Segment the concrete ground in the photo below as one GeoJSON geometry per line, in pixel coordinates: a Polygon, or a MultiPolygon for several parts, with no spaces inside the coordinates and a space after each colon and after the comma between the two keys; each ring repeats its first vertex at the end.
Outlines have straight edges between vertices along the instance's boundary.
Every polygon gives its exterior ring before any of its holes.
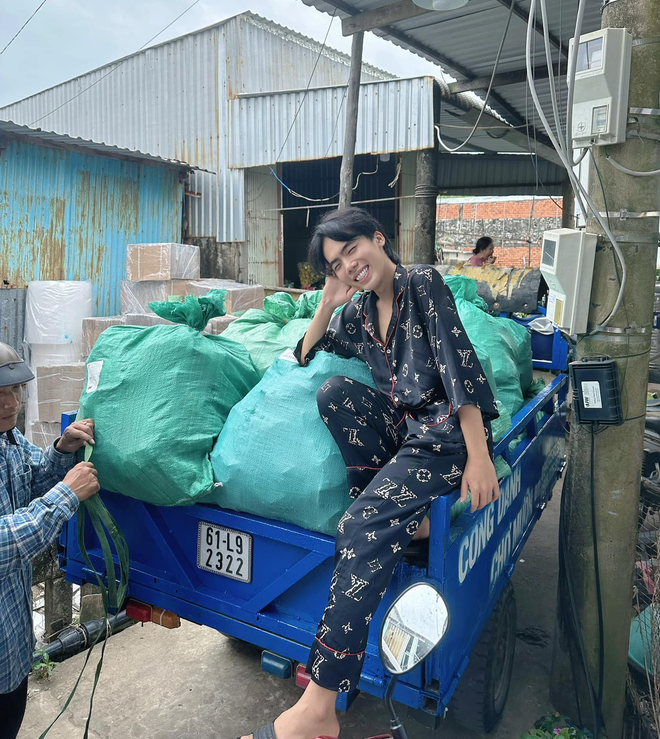
{"type": "MultiPolygon", "coordinates": [[[[232,739],[272,719],[300,695],[292,680],[282,681],[260,671],[260,650],[230,640],[209,628],[186,623],[173,632],[154,625],[132,627],[109,640],[94,705],[90,739],[232,739]]],[[[518,608],[518,635],[512,683],[503,718],[490,736],[494,739],[515,739],[533,725],[534,721],[551,709],[548,696],[557,581],[557,534],[560,490],[558,485],[552,500],[535,529],[517,565],[513,578],[518,608]]],[[[19,739],[36,739],[61,710],[86,659],[83,653],[58,666],[49,679],[30,679],[27,711],[19,739]]],[[[384,703],[362,693],[348,713],[341,716],[341,739],[360,739],[387,731],[388,719],[384,703]]],[[[96,661],[94,655],[73,702],[49,734],[50,739],[72,739],[82,737],[88,709],[91,681],[96,661]]],[[[478,735],[461,728],[449,717],[436,733],[410,719],[406,723],[410,739],[471,739],[478,735]]]]}

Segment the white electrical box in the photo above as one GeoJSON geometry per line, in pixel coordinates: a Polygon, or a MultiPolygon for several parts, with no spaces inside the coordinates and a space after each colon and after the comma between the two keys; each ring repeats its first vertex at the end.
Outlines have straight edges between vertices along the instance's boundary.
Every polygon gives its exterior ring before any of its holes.
{"type": "Polygon", "coordinates": [[[596,234],[589,234],[580,230],[563,228],[545,231],[543,237],[540,269],[549,289],[547,307],[547,317],[559,328],[570,335],[585,333],[587,328],[589,307],[597,238],[596,234]]]}
{"type": "MultiPolygon", "coordinates": [[[[632,50],[632,37],[625,29],[605,28],[580,37],[575,78],[572,117],[572,148],[582,148],[593,145],[610,145],[625,141],[628,107],[632,50]]],[[[571,50],[575,39],[570,39],[571,50]]]]}

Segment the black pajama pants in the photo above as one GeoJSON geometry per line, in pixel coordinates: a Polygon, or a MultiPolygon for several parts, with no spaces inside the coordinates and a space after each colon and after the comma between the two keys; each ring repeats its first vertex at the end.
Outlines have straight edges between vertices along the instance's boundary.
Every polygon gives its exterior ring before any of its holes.
{"type": "Polygon", "coordinates": [[[370,623],[386,591],[396,566],[433,500],[460,486],[467,455],[465,443],[447,439],[447,425],[442,422],[417,435],[407,434],[405,409],[395,407],[389,397],[354,380],[340,376],[331,378],[319,389],[317,397],[321,416],[337,443],[345,461],[351,497],[356,498],[338,524],[334,572],[331,583],[329,599],[310,653],[307,669],[316,683],[325,688],[341,692],[350,692],[357,687],[364,657],[370,623]]]}

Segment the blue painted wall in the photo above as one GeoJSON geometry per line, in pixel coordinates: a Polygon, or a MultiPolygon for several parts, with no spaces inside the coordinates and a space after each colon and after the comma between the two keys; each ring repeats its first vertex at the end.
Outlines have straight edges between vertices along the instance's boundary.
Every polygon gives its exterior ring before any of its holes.
{"type": "Polygon", "coordinates": [[[0,150],[0,279],[6,287],[24,287],[30,280],[93,280],[97,315],[112,315],[120,312],[119,294],[121,280],[125,278],[126,246],[130,243],[177,242],[181,240],[182,199],[183,195],[177,168],[149,164],[39,145],[19,139],[8,138],[6,148],[0,150]]]}

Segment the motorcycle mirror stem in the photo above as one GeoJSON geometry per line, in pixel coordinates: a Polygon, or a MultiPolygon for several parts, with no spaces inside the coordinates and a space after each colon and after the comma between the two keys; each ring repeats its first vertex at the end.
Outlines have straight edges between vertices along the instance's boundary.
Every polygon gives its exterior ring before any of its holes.
{"type": "Polygon", "coordinates": [[[438,645],[444,636],[449,626],[449,612],[443,597],[435,586],[428,582],[418,582],[409,587],[399,595],[389,608],[382,623],[380,635],[380,656],[385,669],[392,675],[384,698],[390,714],[390,728],[393,739],[409,739],[406,730],[398,716],[393,701],[393,694],[399,676],[408,673],[423,662],[438,645]]]}

